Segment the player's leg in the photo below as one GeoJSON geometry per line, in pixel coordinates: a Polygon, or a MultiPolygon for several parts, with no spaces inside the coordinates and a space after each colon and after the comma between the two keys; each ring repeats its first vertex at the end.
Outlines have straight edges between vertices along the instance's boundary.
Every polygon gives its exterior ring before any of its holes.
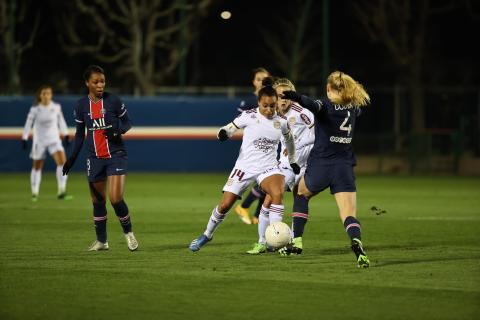
{"type": "Polygon", "coordinates": [[[265,193],[258,184],[254,186],[255,192],[259,195],[258,199],[258,203],[254,214],[252,217],[252,222],[253,224],[257,224],[260,213],[261,207],[262,209],[262,205],[265,200],[266,195],[265,193]]]}
{"type": "Polygon", "coordinates": [[[44,160],[40,159],[36,160],[34,158],[32,165],[31,175],[30,177],[31,187],[32,197],[32,201],[36,202],[38,200],[39,190],[41,182],[42,176],[42,171],[44,163],[44,160]]]}
{"type": "Polygon", "coordinates": [[[355,179],[352,166],[338,165],[334,169],[335,177],[331,186],[331,191],[335,198],[339,211],[340,218],[351,241],[351,247],[356,256],[359,267],[367,268],[369,265],[369,260],[363,248],[363,245],[361,241],[361,226],[359,221],[356,216],[356,192],[355,179]]]}
{"type": "Polygon", "coordinates": [[[132,225],[128,207],[124,199],[124,192],[126,179],[126,175],[128,167],[127,158],[125,157],[115,157],[107,161],[107,175],[109,200],[122,227],[127,244],[128,250],[133,251],[138,248],[138,243],[132,230],[132,225]]]}
{"type": "Polygon", "coordinates": [[[260,215],[258,227],[259,242],[254,244],[252,249],[247,251],[248,254],[258,254],[266,252],[267,250],[265,235],[266,228],[273,222],[282,221],[284,211],[283,198],[285,183],[284,176],[278,172],[273,171],[271,175],[261,176],[258,178],[261,188],[265,191],[267,195],[263,204],[260,215]]]}
{"type": "Polygon", "coordinates": [[[220,202],[212,211],[206,228],[203,234],[191,242],[189,249],[194,252],[198,251],[203,246],[212,239],[215,231],[224,220],[228,212],[245,190],[249,186],[253,179],[252,175],[238,168],[234,168],[231,173],[226,183],[223,188],[223,195],[220,202]]]}
{"type": "Polygon", "coordinates": [[[251,190],[248,195],[244,198],[243,202],[235,207],[235,211],[239,216],[244,223],[249,224],[254,224],[258,223],[258,208],[261,207],[265,194],[260,188],[258,184],[254,184],[251,190]],[[259,200],[256,212],[252,218],[250,218],[249,208],[254,201],[259,200]]]}
{"type": "Polygon", "coordinates": [[[106,180],[102,180],[98,181],[89,181],[89,186],[93,207],[93,213],[94,223],[96,235],[96,239],[89,248],[89,251],[93,251],[108,250],[109,248],[107,238],[106,224],[107,222],[106,197],[106,188],[107,184],[106,180]]]}
{"type": "Polygon", "coordinates": [[[52,153],[52,157],[54,160],[56,164],[56,176],[58,188],[58,192],[57,197],[60,200],[69,200],[73,197],[67,196],[66,191],[66,187],[68,175],[63,175],[62,171],[64,163],[66,162],[66,156],[64,151],[63,150],[59,150],[52,153]]]}

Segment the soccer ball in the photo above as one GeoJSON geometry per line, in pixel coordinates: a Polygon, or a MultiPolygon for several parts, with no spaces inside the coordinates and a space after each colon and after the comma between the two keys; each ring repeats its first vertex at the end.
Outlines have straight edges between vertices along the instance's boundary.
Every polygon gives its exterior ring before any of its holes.
{"type": "Polygon", "coordinates": [[[292,234],[290,229],[288,225],[283,222],[279,221],[271,224],[267,227],[265,235],[266,239],[267,245],[276,249],[283,247],[290,243],[292,238],[292,234]]]}

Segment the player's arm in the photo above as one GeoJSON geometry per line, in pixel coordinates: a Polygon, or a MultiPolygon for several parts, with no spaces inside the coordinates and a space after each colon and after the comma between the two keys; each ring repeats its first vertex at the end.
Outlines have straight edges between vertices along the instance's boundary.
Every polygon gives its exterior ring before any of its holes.
{"type": "Polygon", "coordinates": [[[37,108],[32,106],[29,111],[23,131],[22,136],[22,147],[23,149],[27,149],[27,143],[30,131],[32,127],[35,120],[37,108]]]}
{"type": "Polygon", "coordinates": [[[284,91],[283,94],[283,98],[286,99],[291,100],[296,102],[313,113],[317,113],[321,111],[322,109],[323,104],[321,100],[314,100],[304,95],[301,95],[294,91],[284,91]]]}
{"type": "Polygon", "coordinates": [[[121,143],[121,135],[125,133],[132,128],[132,123],[125,105],[119,98],[115,105],[116,114],[119,120],[119,125],[117,129],[113,127],[109,128],[104,131],[104,135],[109,139],[117,143],[121,143]]]}
{"type": "Polygon", "coordinates": [[[224,126],[220,128],[220,129],[217,134],[217,138],[221,141],[223,141],[227,140],[233,136],[233,135],[237,130],[245,128],[247,125],[247,117],[245,112],[242,112],[236,119],[224,126]]]}
{"type": "Polygon", "coordinates": [[[296,162],[297,161],[296,154],[294,138],[292,133],[287,123],[285,123],[285,124],[282,128],[282,132],[286,148],[288,152],[288,158],[290,165],[294,172],[296,174],[300,173],[300,168],[296,162]]]}
{"type": "Polygon", "coordinates": [[[74,145],[73,150],[70,156],[65,163],[62,171],[63,175],[67,175],[71,168],[74,164],[83,145],[85,138],[85,125],[84,120],[80,111],[80,106],[78,105],[75,109],[74,114],[76,126],[74,145]]]}
{"type": "Polygon", "coordinates": [[[63,136],[64,141],[67,146],[70,144],[70,140],[68,134],[68,129],[62,110],[60,105],[58,105],[57,116],[58,123],[59,129],[60,131],[63,136]]]}

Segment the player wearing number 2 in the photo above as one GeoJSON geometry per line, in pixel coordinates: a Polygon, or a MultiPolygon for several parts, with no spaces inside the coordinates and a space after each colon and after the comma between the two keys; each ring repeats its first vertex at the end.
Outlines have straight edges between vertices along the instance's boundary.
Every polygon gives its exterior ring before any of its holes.
{"type": "MultiPolygon", "coordinates": [[[[361,240],[361,226],[356,217],[356,188],[353,167],[357,164],[351,144],[357,116],[362,112],[360,108],[369,104],[371,98],[361,85],[350,76],[340,71],[334,71],[327,79],[327,97],[314,101],[293,91],[283,91],[283,98],[295,101],[315,115],[315,143],[310,153],[305,174],[300,181],[298,189],[298,199],[295,199],[298,210],[308,212],[308,202],[310,198],[329,187],[331,192],[335,197],[339,211],[340,217],[351,240],[351,247],[356,256],[359,267],[365,268],[369,266],[369,260],[364,251],[361,240]]],[[[288,254],[290,247],[280,251],[288,254]]]]}
{"type": "MultiPolygon", "coordinates": [[[[276,114],[277,100],[277,94],[272,86],[266,86],[258,92],[258,108],[242,112],[235,120],[220,129],[218,133],[218,139],[222,141],[226,140],[230,137],[239,129],[244,129],[243,139],[238,158],[232,171],[223,189],[223,196],[219,204],[213,209],[205,231],[201,236],[191,242],[189,247],[194,253],[211,240],[216,229],[225,218],[228,211],[252,182],[256,181],[271,199],[270,212],[270,223],[282,220],[284,208],[283,199],[285,180],[276,158],[278,145],[283,134],[289,154],[289,163],[298,175],[300,168],[296,163],[294,139],[286,119],[276,114]]],[[[266,247],[264,242],[261,249],[265,251],[266,247]]]]}

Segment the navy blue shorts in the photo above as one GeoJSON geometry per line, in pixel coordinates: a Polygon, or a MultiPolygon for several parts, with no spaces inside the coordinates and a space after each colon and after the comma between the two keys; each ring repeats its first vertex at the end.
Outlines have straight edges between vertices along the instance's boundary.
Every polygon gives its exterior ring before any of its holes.
{"type": "Polygon", "coordinates": [[[352,164],[335,164],[331,165],[327,164],[310,164],[307,168],[304,176],[306,187],[313,193],[317,193],[322,191],[329,187],[330,187],[330,193],[333,194],[340,192],[356,192],[355,177],[352,164]]]}
{"type": "Polygon", "coordinates": [[[89,182],[95,182],[107,180],[107,176],[118,175],[126,175],[128,166],[127,163],[128,157],[125,155],[121,155],[123,156],[114,157],[107,159],[91,158],[87,158],[86,162],[87,170],[87,178],[89,182]]]}

